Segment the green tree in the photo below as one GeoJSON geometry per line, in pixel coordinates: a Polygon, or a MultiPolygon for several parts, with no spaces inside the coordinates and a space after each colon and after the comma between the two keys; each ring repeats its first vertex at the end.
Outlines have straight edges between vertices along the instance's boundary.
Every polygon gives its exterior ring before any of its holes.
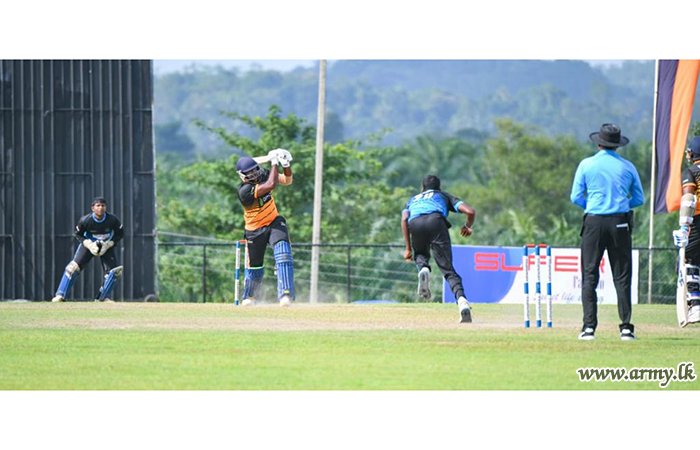
{"type": "Polygon", "coordinates": [[[453,192],[475,207],[477,214],[476,231],[472,243],[495,245],[521,245],[531,241],[548,242],[559,245],[574,245],[582,212],[569,201],[572,180],[576,169],[581,159],[591,153],[590,149],[580,146],[572,136],[549,137],[538,133],[535,129],[506,120],[498,120],[496,124],[498,135],[487,142],[483,155],[483,165],[480,176],[483,181],[478,184],[458,183],[452,188],[453,192]],[[567,242],[552,242],[553,237],[567,242]]]}
{"type": "MultiPolygon", "coordinates": [[[[236,172],[236,164],[241,155],[261,156],[276,148],[287,148],[294,157],[292,165],[294,181],[291,187],[279,186],[273,193],[280,213],[288,220],[293,241],[309,242],[311,238],[315,153],[315,129],[304,124],[304,120],[293,114],[283,117],[280,108],[273,105],[264,117],[253,117],[232,112],[221,112],[233,122],[241,122],[254,129],[259,135],[258,139],[249,138],[223,127],[213,127],[197,120],[198,126],[216,135],[235,151],[234,155],[221,159],[203,160],[180,169],[179,176],[192,186],[197,186],[208,195],[196,204],[187,206],[173,199],[170,204],[176,206],[159,213],[167,223],[186,227],[189,233],[231,240],[239,238],[243,235],[243,211],[237,195],[240,180],[236,172]]],[[[327,242],[361,242],[366,243],[395,242],[400,240],[399,213],[408,193],[405,189],[391,187],[381,179],[382,167],[381,158],[397,150],[392,148],[367,148],[360,150],[360,141],[324,145],[324,164],[322,216],[322,241],[327,242]]]]}
{"type": "Polygon", "coordinates": [[[695,121],[691,126],[689,130],[688,137],[690,139],[691,139],[696,136],[700,136],[700,121],[695,121]]]}
{"type": "Polygon", "coordinates": [[[190,156],[194,147],[194,142],[190,139],[188,135],[183,133],[181,129],[181,122],[170,122],[170,123],[155,126],[155,136],[156,148],[161,152],[170,152],[179,154],[185,156],[190,156]]]}
{"type": "Polygon", "coordinates": [[[392,185],[410,187],[414,190],[419,189],[423,178],[430,173],[439,176],[445,189],[455,182],[475,184],[483,181],[481,176],[483,165],[482,146],[461,138],[450,137],[446,138],[432,135],[418,136],[413,142],[402,145],[397,152],[387,153],[384,158],[384,174],[390,181],[392,185]]]}

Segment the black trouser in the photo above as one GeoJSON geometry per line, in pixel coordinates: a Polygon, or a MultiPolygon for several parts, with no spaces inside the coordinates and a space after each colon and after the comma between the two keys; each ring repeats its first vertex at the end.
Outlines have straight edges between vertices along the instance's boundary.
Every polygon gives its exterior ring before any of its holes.
{"type": "Polygon", "coordinates": [[[693,265],[700,265],[700,215],[694,216],[689,235],[688,242],[685,252],[686,262],[693,265]]]}
{"type": "Polygon", "coordinates": [[[439,213],[419,216],[411,220],[408,225],[412,243],[414,260],[418,270],[429,266],[430,255],[432,250],[437,264],[448,283],[456,299],[464,295],[462,280],[453,267],[451,245],[446,219],[439,213]]]}
{"type": "MultiPolygon", "coordinates": [[[[700,215],[694,215],[685,252],[685,263],[696,266],[700,266],[700,215]]],[[[697,289],[695,283],[689,283],[688,287],[691,292],[695,292],[697,289]]],[[[691,307],[700,304],[697,300],[691,301],[691,307]]]]}
{"type": "Polygon", "coordinates": [[[613,215],[585,215],[581,234],[582,280],[583,328],[596,328],[598,323],[597,318],[597,299],[596,290],[599,280],[599,267],[604,251],[608,252],[614,283],[617,295],[618,313],[621,321],[620,330],[627,329],[634,331],[634,326],[630,323],[631,317],[632,240],[629,219],[627,214],[617,214],[613,215]]]}
{"type": "Polygon", "coordinates": [[[277,216],[270,225],[252,231],[246,230],[243,236],[248,240],[249,262],[249,267],[254,268],[263,267],[265,252],[268,245],[273,248],[278,242],[283,241],[290,242],[289,233],[287,227],[286,220],[281,216],[277,216]]]}
{"type": "MultiPolygon", "coordinates": [[[[105,275],[109,273],[110,270],[118,266],[116,246],[113,246],[103,255],[99,257],[105,275]]],[[[82,243],[78,247],[74,256],[73,261],[75,261],[82,271],[94,256],[82,243]]]]}
{"type": "MultiPolygon", "coordinates": [[[[99,257],[103,272],[103,276],[108,274],[112,269],[118,266],[116,245],[108,250],[105,254],[99,257]]],[[[73,259],[81,270],[83,270],[94,256],[81,242],[78,247],[74,256],[73,259]]],[[[99,298],[100,290],[94,298],[99,298]]]]}

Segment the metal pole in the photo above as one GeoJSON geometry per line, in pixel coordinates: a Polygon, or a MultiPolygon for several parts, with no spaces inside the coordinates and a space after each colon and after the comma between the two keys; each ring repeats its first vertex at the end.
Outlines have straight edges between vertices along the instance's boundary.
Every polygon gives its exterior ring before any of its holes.
{"type": "Polygon", "coordinates": [[[206,268],[207,264],[206,251],[206,244],[204,244],[203,247],[203,258],[202,279],[202,283],[203,299],[203,303],[206,303],[206,268]]]}
{"type": "Polygon", "coordinates": [[[649,231],[648,254],[648,284],[647,303],[652,304],[653,263],[654,222],[655,195],[656,161],[656,119],[658,96],[659,60],[656,60],[655,65],[654,97],[653,116],[653,126],[651,156],[651,165],[650,208],[649,231]]]}
{"type": "Polygon", "coordinates": [[[351,248],[353,247],[348,246],[347,249],[347,302],[350,303],[351,301],[351,248]]]}
{"type": "Polygon", "coordinates": [[[310,302],[314,303],[318,302],[319,254],[320,249],[318,244],[320,243],[321,221],[322,180],[323,172],[323,153],[325,110],[326,60],[321,60],[319,71],[319,89],[316,146],[315,174],[313,216],[311,265],[310,294],[310,302]]]}

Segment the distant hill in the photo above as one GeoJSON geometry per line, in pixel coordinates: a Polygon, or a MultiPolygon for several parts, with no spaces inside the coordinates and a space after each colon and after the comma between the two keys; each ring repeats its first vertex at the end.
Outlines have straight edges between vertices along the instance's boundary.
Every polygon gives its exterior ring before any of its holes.
{"type": "MultiPolygon", "coordinates": [[[[327,80],[327,135],[332,142],[348,138],[361,139],[389,127],[393,130],[384,136],[384,144],[398,144],[421,135],[470,135],[493,132],[495,118],[506,117],[536,127],[549,134],[571,134],[583,140],[602,123],[612,121],[620,124],[625,134],[634,140],[651,139],[652,122],[654,66],[653,61],[625,61],[621,67],[596,68],[583,61],[495,60],[413,60],[387,61],[341,60],[329,65],[327,80]]],[[[220,68],[164,74],[155,77],[155,112],[157,144],[163,125],[170,124],[168,142],[172,142],[172,122],[182,123],[182,137],[193,140],[195,152],[210,154],[221,148],[219,140],[191,125],[192,119],[198,118],[212,125],[230,124],[230,120],[219,116],[218,110],[236,111],[243,114],[263,115],[271,104],[278,104],[285,114],[293,112],[315,125],[317,104],[317,68],[299,68],[285,73],[259,69],[244,72],[220,68]]]]}
{"type": "Polygon", "coordinates": [[[518,61],[488,60],[432,60],[346,61],[335,62],[329,71],[328,79],[366,81],[378,88],[399,88],[409,91],[432,89],[438,89],[453,93],[467,99],[475,100],[503,88],[512,93],[538,85],[549,84],[565,92],[574,99],[581,100],[587,97],[596,83],[606,83],[607,79],[603,73],[582,61],[551,61],[529,60],[518,61]]]}

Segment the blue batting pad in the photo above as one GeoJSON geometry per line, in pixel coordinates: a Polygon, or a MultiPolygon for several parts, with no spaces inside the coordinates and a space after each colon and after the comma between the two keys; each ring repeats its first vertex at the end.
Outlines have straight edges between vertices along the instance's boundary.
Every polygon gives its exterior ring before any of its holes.
{"type": "Polygon", "coordinates": [[[257,298],[265,271],[264,266],[259,268],[245,268],[245,275],[243,295],[243,299],[257,298]]]}
{"type": "Polygon", "coordinates": [[[293,300],[295,297],[293,282],[293,260],[290,243],[286,241],[279,241],[274,248],[274,256],[277,268],[278,286],[278,299],[285,295],[289,295],[293,300]]]}

